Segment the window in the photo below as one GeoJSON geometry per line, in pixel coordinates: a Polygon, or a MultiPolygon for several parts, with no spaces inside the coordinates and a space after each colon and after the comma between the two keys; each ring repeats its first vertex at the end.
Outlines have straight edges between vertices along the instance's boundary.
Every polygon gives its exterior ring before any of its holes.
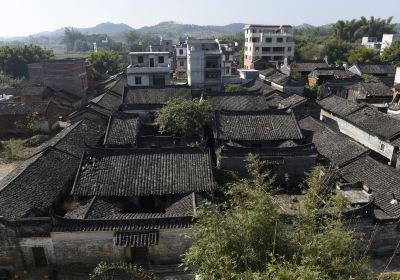
{"type": "Polygon", "coordinates": [[[267,43],[271,43],[272,42],[272,38],[268,37],[266,38],[265,39],[266,44],[267,43]]]}
{"type": "Polygon", "coordinates": [[[259,52],[259,47],[255,47],[255,52],[259,52]]]}
{"type": "Polygon", "coordinates": [[[293,47],[288,47],[287,50],[289,52],[291,52],[292,48],[293,47]]]}
{"type": "Polygon", "coordinates": [[[252,33],[256,33],[258,32],[254,29],[253,28],[252,33]]]}
{"type": "Polygon", "coordinates": [[[282,43],[283,42],[283,38],[282,37],[278,37],[277,40],[278,43],[282,43]]]}
{"type": "Polygon", "coordinates": [[[183,49],[179,49],[179,55],[183,55],[183,49]]]}
{"type": "Polygon", "coordinates": [[[265,53],[270,52],[270,47],[262,47],[262,53],[265,53]]]}
{"type": "Polygon", "coordinates": [[[228,61],[229,59],[229,55],[225,55],[225,61],[228,61]]]}
{"type": "Polygon", "coordinates": [[[180,61],[180,66],[183,67],[184,66],[184,62],[182,61],[180,61]]]}
{"type": "Polygon", "coordinates": [[[164,56],[159,56],[158,59],[158,63],[164,63],[164,56]]]}
{"type": "Polygon", "coordinates": [[[135,84],[138,85],[142,84],[142,78],[140,77],[135,77],[135,84]]]}
{"type": "Polygon", "coordinates": [[[144,59],[143,60],[143,56],[138,56],[137,59],[138,59],[138,63],[143,63],[144,59]]]}
{"type": "Polygon", "coordinates": [[[383,151],[385,150],[385,144],[381,143],[380,146],[380,150],[383,151]]]}
{"type": "Polygon", "coordinates": [[[230,73],[230,67],[226,67],[225,70],[225,74],[229,75],[230,73]]]}
{"type": "Polygon", "coordinates": [[[252,38],[252,42],[255,43],[256,43],[260,42],[260,38],[256,37],[254,38],[252,38]]]}

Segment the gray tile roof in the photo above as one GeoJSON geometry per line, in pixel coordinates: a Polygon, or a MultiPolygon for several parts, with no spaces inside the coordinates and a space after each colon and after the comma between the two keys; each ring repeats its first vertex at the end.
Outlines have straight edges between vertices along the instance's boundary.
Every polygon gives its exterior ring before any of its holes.
{"type": "Polygon", "coordinates": [[[350,90],[355,90],[366,95],[367,97],[382,96],[387,96],[391,98],[392,94],[389,87],[383,83],[381,82],[359,82],[349,87],[350,90]]]}
{"type": "Polygon", "coordinates": [[[207,98],[210,102],[214,110],[223,110],[244,111],[257,111],[269,109],[266,100],[262,95],[246,94],[231,94],[220,95],[212,96],[208,96],[207,98]]]}
{"type": "Polygon", "coordinates": [[[131,89],[125,94],[123,103],[128,105],[131,104],[155,104],[162,105],[173,99],[192,99],[192,95],[190,87],[169,87],[167,88],[145,88],[131,89]]]}
{"type": "Polygon", "coordinates": [[[349,121],[366,130],[376,135],[385,138],[383,139],[391,140],[398,137],[400,134],[400,120],[393,118],[386,114],[377,110],[377,109],[369,107],[365,107],[348,115],[347,118],[349,121]]]}
{"type": "Polygon", "coordinates": [[[42,115],[46,113],[48,106],[49,102],[35,102],[31,103],[11,102],[0,102],[0,116],[3,115],[25,115],[35,113],[42,114],[42,115]]]}
{"type": "Polygon", "coordinates": [[[314,70],[307,76],[312,77],[327,76],[331,76],[337,79],[347,79],[352,78],[357,75],[349,71],[339,68],[318,68],[314,70]]]}
{"type": "Polygon", "coordinates": [[[222,140],[267,141],[274,140],[291,140],[302,139],[303,137],[294,115],[283,110],[268,110],[263,112],[252,112],[224,111],[216,112],[215,129],[215,135],[217,139],[222,140]]]}
{"type": "Polygon", "coordinates": [[[328,66],[326,62],[322,61],[295,61],[297,62],[293,62],[290,66],[292,71],[293,70],[301,72],[310,72],[318,68],[323,68],[328,66]]]}
{"type": "Polygon", "coordinates": [[[340,166],[364,154],[368,153],[369,150],[365,147],[361,145],[342,134],[333,130],[326,124],[312,117],[308,117],[299,121],[299,125],[303,131],[303,132],[306,137],[310,134],[311,141],[315,144],[319,153],[337,166],[340,166]]]}
{"type": "Polygon", "coordinates": [[[180,147],[182,148],[148,149],[94,149],[84,157],[73,188],[70,194],[81,196],[89,196],[93,195],[104,196],[143,196],[186,193],[193,192],[210,191],[214,189],[213,173],[211,159],[209,151],[203,151],[198,148],[180,147]]]}
{"type": "Polygon", "coordinates": [[[66,189],[72,184],[72,180],[79,165],[79,158],[53,148],[49,148],[27,160],[18,168],[6,176],[0,183],[0,215],[8,219],[15,219],[28,216],[33,213],[41,212],[45,212],[66,189]]]}
{"type": "Polygon", "coordinates": [[[365,107],[367,105],[357,103],[357,102],[345,99],[335,95],[331,95],[317,102],[323,109],[333,113],[342,117],[344,117],[361,108],[365,107]]]}
{"type": "Polygon", "coordinates": [[[362,74],[369,74],[373,75],[382,74],[395,74],[396,70],[395,66],[389,63],[385,62],[366,62],[364,63],[357,63],[355,64],[360,70],[362,74]]]}
{"type": "Polygon", "coordinates": [[[116,145],[120,146],[129,145],[136,145],[140,126],[140,120],[138,115],[119,114],[112,116],[111,115],[108,123],[106,135],[104,141],[104,145],[116,145]]]}
{"type": "Polygon", "coordinates": [[[295,94],[292,95],[286,98],[279,101],[279,108],[288,108],[293,107],[307,101],[307,100],[305,97],[295,94]]]}
{"type": "Polygon", "coordinates": [[[122,95],[119,95],[109,91],[106,92],[90,100],[90,103],[93,103],[104,108],[109,109],[107,110],[117,111],[122,103],[122,95]]]}
{"type": "Polygon", "coordinates": [[[70,153],[80,158],[82,156],[83,152],[87,150],[87,145],[92,146],[97,146],[102,138],[106,131],[106,127],[105,123],[100,122],[96,122],[88,119],[84,119],[64,129],[48,141],[41,145],[42,149],[52,146],[60,150],[70,153]]]}
{"type": "Polygon", "coordinates": [[[392,217],[400,217],[400,203],[391,203],[392,199],[400,200],[400,175],[399,171],[387,165],[377,161],[368,156],[359,159],[341,168],[340,173],[345,180],[349,182],[362,182],[368,186],[372,191],[375,205],[392,217]]]}
{"type": "Polygon", "coordinates": [[[246,89],[248,91],[254,92],[258,92],[262,94],[269,94],[275,91],[275,89],[270,86],[263,81],[258,79],[254,80],[253,80],[243,85],[246,89]]]}

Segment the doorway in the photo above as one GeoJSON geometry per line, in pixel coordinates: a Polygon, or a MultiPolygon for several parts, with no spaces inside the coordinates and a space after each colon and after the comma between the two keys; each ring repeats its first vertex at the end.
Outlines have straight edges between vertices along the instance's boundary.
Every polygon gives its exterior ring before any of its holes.
{"type": "Polygon", "coordinates": [[[45,267],[48,265],[46,255],[43,247],[32,247],[32,251],[34,262],[36,267],[45,267]]]}
{"type": "Polygon", "coordinates": [[[150,58],[150,67],[154,67],[154,58],[150,58]]]}
{"type": "Polygon", "coordinates": [[[145,265],[143,264],[148,264],[148,248],[146,247],[126,247],[124,248],[125,252],[125,255],[127,262],[145,265]]]}

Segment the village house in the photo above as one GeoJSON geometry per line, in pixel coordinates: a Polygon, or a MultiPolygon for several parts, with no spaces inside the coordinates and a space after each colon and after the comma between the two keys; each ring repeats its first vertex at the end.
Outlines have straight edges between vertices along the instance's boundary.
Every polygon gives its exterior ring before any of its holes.
{"type": "Polygon", "coordinates": [[[382,54],[386,48],[390,47],[393,42],[397,42],[400,41],[400,35],[398,34],[383,34],[382,38],[381,49],[380,48],[381,54],[382,54]]]}
{"type": "Polygon", "coordinates": [[[185,44],[180,44],[175,47],[175,75],[176,79],[187,79],[187,45],[185,44]]]}
{"type": "Polygon", "coordinates": [[[85,58],[66,58],[62,59],[51,59],[32,64],[28,64],[29,78],[30,81],[49,87],[57,91],[62,90],[69,92],[80,97],[85,97],[88,89],[88,80],[87,67],[85,58]]]}
{"type": "Polygon", "coordinates": [[[392,101],[393,95],[389,87],[385,84],[379,81],[373,81],[369,82],[359,82],[348,87],[347,95],[347,99],[355,101],[361,101],[375,106],[376,107],[386,107],[386,104],[392,101]]]}
{"type": "Polygon", "coordinates": [[[200,88],[206,91],[220,91],[222,86],[222,79],[223,69],[221,68],[222,62],[222,52],[217,39],[189,39],[187,42],[187,67],[188,85],[196,88],[200,88]]]}
{"type": "Polygon", "coordinates": [[[365,104],[361,104],[333,95],[318,102],[321,107],[321,114],[320,119],[334,127],[341,132],[385,158],[390,165],[396,165],[399,150],[400,126],[400,120],[395,119],[365,104]]]}
{"type": "Polygon", "coordinates": [[[308,75],[314,70],[318,68],[321,68],[328,67],[328,65],[325,61],[311,60],[305,61],[307,60],[304,60],[300,61],[296,61],[291,63],[290,66],[290,76],[303,83],[304,85],[308,83],[308,75]]]}
{"type": "Polygon", "coordinates": [[[130,52],[130,65],[128,66],[126,71],[127,75],[127,80],[128,86],[135,87],[162,87],[170,85],[170,72],[171,70],[169,60],[170,52],[130,52]]]}
{"type": "Polygon", "coordinates": [[[285,74],[272,67],[267,68],[267,69],[259,71],[259,78],[265,81],[273,88],[282,92],[292,94],[296,94],[303,95],[304,91],[304,85],[291,77],[291,76],[285,74]]]}
{"type": "Polygon", "coordinates": [[[396,71],[395,66],[388,62],[359,62],[355,63],[348,68],[348,72],[349,71],[359,76],[368,75],[373,76],[377,78],[391,88],[393,86],[395,74],[396,71]]]}
{"type": "Polygon", "coordinates": [[[315,164],[317,153],[313,144],[304,144],[304,138],[296,120],[293,114],[284,110],[244,111],[215,111],[215,121],[213,125],[213,130],[216,148],[217,160],[225,170],[231,170],[239,172],[241,174],[245,174],[245,158],[250,153],[260,154],[261,158],[265,160],[272,174],[276,175],[277,182],[282,183],[293,184],[297,183],[310,168],[315,164]]]}
{"type": "Polygon", "coordinates": [[[365,47],[373,50],[377,52],[380,52],[382,42],[379,42],[377,38],[375,37],[362,37],[362,40],[361,45],[365,46],[365,47]]]}
{"type": "Polygon", "coordinates": [[[312,87],[314,86],[318,86],[322,85],[327,82],[330,82],[336,80],[350,80],[354,78],[356,74],[339,67],[326,67],[322,68],[318,68],[312,71],[308,74],[308,85],[312,87]]]}
{"type": "Polygon", "coordinates": [[[295,44],[293,40],[293,28],[289,25],[261,25],[249,24],[244,27],[245,42],[244,51],[244,69],[255,69],[253,63],[260,58],[272,63],[282,63],[286,60],[293,59],[295,44]]]}
{"type": "Polygon", "coordinates": [[[297,120],[300,120],[306,117],[311,116],[317,118],[319,118],[320,114],[320,106],[314,102],[302,96],[295,94],[293,94],[288,97],[284,98],[278,102],[278,109],[290,109],[294,114],[297,120]]]}

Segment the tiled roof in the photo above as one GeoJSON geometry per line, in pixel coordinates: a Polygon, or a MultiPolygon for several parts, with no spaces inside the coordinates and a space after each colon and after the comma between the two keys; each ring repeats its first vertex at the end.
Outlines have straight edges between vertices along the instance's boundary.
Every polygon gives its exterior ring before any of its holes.
{"type": "Polygon", "coordinates": [[[381,82],[359,82],[349,87],[350,90],[355,90],[359,91],[364,94],[368,97],[371,96],[371,97],[376,96],[387,96],[391,98],[392,94],[389,87],[383,83],[381,82]]]}
{"type": "Polygon", "coordinates": [[[122,103],[122,96],[114,93],[112,91],[108,91],[90,100],[90,102],[107,109],[117,111],[122,103]]]}
{"type": "Polygon", "coordinates": [[[337,68],[318,68],[314,70],[309,74],[309,77],[329,76],[332,76],[337,79],[346,79],[351,78],[355,76],[355,74],[349,71],[343,69],[337,68]]]}
{"type": "Polygon", "coordinates": [[[258,79],[254,80],[253,80],[243,85],[246,89],[248,91],[254,92],[258,92],[262,94],[267,94],[271,93],[275,91],[275,89],[270,86],[263,81],[258,79]]]}
{"type": "Polygon", "coordinates": [[[289,146],[269,147],[238,147],[227,143],[222,146],[221,152],[221,156],[235,156],[237,155],[246,156],[250,153],[258,154],[264,158],[267,157],[278,157],[305,155],[317,155],[317,151],[315,145],[311,143],[309,144],[300,145],[293,143],[289,146]]]}
{"type": "Polygon", "coordinates": [[[297,105],[306,101],[308,100],[306,98],[296,94],[294,94],[286,98],[279,101],[279,108],[289,108],[297,105]]]}
{"type": "Polygon", "coordinates": [[[352,113],[347,116],[347,119],[351,122],[364,129],[376,135],[384,138],[390,140],[400,135],[400,120],[393,118],[386,114],[377,110],[377,109],[369,107],[365,107],[352,113]]]}
{"type": "Polygon", "coordinates": [[[359,159],[341,168],[340,173],[345,180],[352,183],[360,181],[364,183],[370,188],[375,199],[374,200],[375,205],[384,211],[389,215],[393,217],[400,217],[400,203],[396,203],[391,200],[400,200],[400,175],[399,171],[387,165],[377,161],[368,156],[359,159]]]}
{"type": "Polygon", "coordinates": [[[144,247],[156,245],[158,244],[159,236],[159,232],[157,231],[143,231],[135,232],[119,231],[114,233],[114,235],[113,239],[114,245],[119,246],[128,247],[126,246],[135,247],[144,247]]]}
{"type": "Polygon", "coordinates": [[[262,95],[246,94],[236,94],[232,93],[230,94],[211,96],[207,97],[211,104],[214,110],[223,110],[244,111],[257,111],[269,109],[265,99],[262,95]]]}
{"type": "Polygon", "coordinates": [[[134,145],[136,144],[139,131],[140,124],[140,120],[138,115],[119,114],[119,115],[110,116],[106,134],[104,141],[104,145],[134,145]]]}
{"type": "Polygon", "coordinates": [[[124,104],[160,104],[162,105],[173,99],[192,99],[192,95],[190,87],[170,87],[166,88],[145,88],[131,89],[125,94],[124,99],[124,104]]]}
{"type": "Polygon", "coordinates": [[[97,146],[105,133],[106,129],[106,125],[100,122],[96,122],[88,119],[84,119],[64,129],[56,135],[51,139],[42,145],[42,149],[51,146],[55,147],[61,150],[72,154],[80,158],[82,156],[83,152],[87,150],[87,145],[92,146],[97,146]]]}
{"type": "Polygon", "coordinates": [[[33,212],[39,212],[46,211],[66,188],[71,181],[79,165],[79,158],[53,148],[50,148],[38,154],[29,159],[18,168],[6,176],[0,183],[0,215],[8,219],[14,219],[28,216],[33,212]]]}
{"type": "Polygon", "coordinates": [[[337,115],[344,117],[361,108],[365,107],[365,105],[357,103],[357,102],[345,99],[335,95],[331,95],[319,101],[318,103],[323,109],[331,112],[337,115]]]}
{"type": "Polygon", "coordinates": [[[328,66],[326,62],[322,61],[297,61],[293,63],[290,66],[292,69],[293,70],[301,72],[310,72],[318,68],[323,68],[328,66]]]}
{"type": "Polygon", "coordinates": [[[362,74],[395,74],[396,70],[395,66],[389,63],[385,62],[367,62],[363,63],[357,63],[355,64],[360,70],[362,74]]]}
{"type": "Polygon", "coordinates": [[[336,165],[340,166],[368,152],[367,148],[361,145],[342,134],[333,130],[326,124],[311,117],[307,117],[299,121],[299,124],[306,138],[307,138],[309,133],[312,141],[316,146],[319,153],[336,165]]]}
{"type": "Polygon", "coordinates": [[[20,94],[22,96],[31,96],[35,95],[42,96],[47,92],[45,91],[53,91],[53,90],[45,86],[26,86],[21,89],[20,94]]]}
{"type": "Polygon", "coordinates": [[[254,141],[263,140],[267,141],[272,140],[290,140],[300,139],[303,137],[294,115],[283,110],[269,110],[262,112],[254,112],[222,111],[216,112],[216,138],[220,140],[241,140],[254,141]]]}
{"type": "Polygon", "coordinates": [[[167,149],[95,149],[84,156],[74,187],[70,194],[81,196],[89,196],[93,195],[104,196],[142,196],[172,194],[207,191],[213,190],[214,186],[212,167],[209,151],[203,151],[198,148],[183,147],[178,149],[171,148],[167,149]]]}
{"type": "Polygon", "coordinates": [[[31,103],[11,102],[0,102],[0,115],[23,115],[35,113],[41,114],[45,114],[46,113],[49,102],[35,102],[31,103]]]}

